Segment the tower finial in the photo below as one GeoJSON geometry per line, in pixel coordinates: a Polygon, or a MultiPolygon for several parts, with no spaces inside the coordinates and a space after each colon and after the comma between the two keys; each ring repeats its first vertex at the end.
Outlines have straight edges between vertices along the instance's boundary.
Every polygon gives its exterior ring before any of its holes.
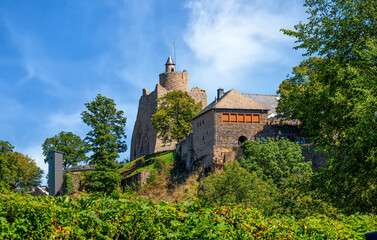
{"type": "Polygon", "coordinates": [[[175,64],[172,59],[170,53],[169,56],[165,65],[166,67],[166,72],[174,72],[175,70],[175,64]]]}

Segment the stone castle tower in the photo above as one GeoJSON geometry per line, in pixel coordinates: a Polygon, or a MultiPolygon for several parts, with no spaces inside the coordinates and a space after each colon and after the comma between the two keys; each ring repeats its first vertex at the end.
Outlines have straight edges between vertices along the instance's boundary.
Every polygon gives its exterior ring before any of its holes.
{"type": "Polygon", "coordinates": [[[207,104],[207,98],[206,91],[196,87],[192,88],[189,92],[189,73],[184,70],[183,72],[175,71],[175,65],[170,55],[165,65],[165,72],[159,75],[159,84],[156,84],[155,90],[150,93],[144,87],[143,93],[139,101],[139,105],[136,122],[135,123],[131,143],[131,152],[130,159],[131,161],[142,156],[156,152],[175,149],[176,142],[164,144],[162,142],[158,137],[156,132],[151,125],[151,119],[156,110],[157,104],[157,99],[163,96],[167,93],[174,90],[181,90],[187,92],[197,102],[201,102],[204,108],[207,104]]]}

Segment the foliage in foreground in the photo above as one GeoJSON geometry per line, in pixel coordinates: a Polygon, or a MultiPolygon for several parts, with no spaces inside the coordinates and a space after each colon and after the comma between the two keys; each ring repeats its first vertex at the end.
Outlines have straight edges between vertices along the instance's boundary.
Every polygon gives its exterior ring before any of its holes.
{"type": "Polygon", "coordinates": [[[247,209],[238,207],[206,208],[201,207],[197,202],[191,201],[171,205],[164,202],[156,204],[146,199],[139,199],[134,201],[105,197],[101,198],[94,196],[74,199],[66,197],[40,197],[0,194],[0,239],[44,239],[48,238],[71,239],[87,239],[91,238],[104,239],[220,239],[364,239],[363,233],[372,231],[377,228],[376,215],[361,215],[343,216],[333,219],[322,215],[318,215],[299,220],[292,217],[279,216],[265,217],[256,209],[247,209]]]}

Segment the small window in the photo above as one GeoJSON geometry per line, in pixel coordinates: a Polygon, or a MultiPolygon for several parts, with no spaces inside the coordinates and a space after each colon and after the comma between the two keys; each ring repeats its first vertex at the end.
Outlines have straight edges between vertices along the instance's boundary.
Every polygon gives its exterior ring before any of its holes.
{"type": "Polygon", "coordinates": [[[244,114],[238,114],[237,117],[237,121],[240,122],[244,122],[245,121],[245,117],[244,114]]]}
{"type": "Polygon", "coordinates": [[[253,114],[252,118],[253,117],[252,119],[254,124],[255,123],[260,123],[260,115],[258,114],[253,114]]]}
{"type": "Polygon", "coordinates": [[[222,117],[222,121],[225,122],[229,122],[229,113],[223,113],[222,117]]]}
{"type": "Polygon", "coordinates": [[[250,114],[245,114],[245,119],[246,123],[252,123],[252,115],[250,114]]]}
{"type": "Polygon", "coordinates": [[[237,122],[237,114],[230,114],[230,121],[233,122],[237,122]]]}

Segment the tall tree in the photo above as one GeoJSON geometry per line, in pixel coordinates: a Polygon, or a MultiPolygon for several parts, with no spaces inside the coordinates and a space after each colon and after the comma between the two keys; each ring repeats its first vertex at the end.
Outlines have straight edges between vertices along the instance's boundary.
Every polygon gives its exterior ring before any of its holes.
{"type": "Polygon", "coordinates": [[[99,94],[98,94],[92,102],[85,103],[87,110],[82,112],[81,114],[83,122],[93,129],[87,133],[87,137],[83,140],[89,147],[89,148],[94,154],[90,157],[91,163],[109,167],[114,167],[115,161],[119,156],[119,153],[125,152],[127,150],[127,146],[125,140],[126,137],[125,132],[126,119],[123,115],[124,112],[116,109],[116,105],[113,99],[107,98],[99,94]]]}
{"type": "Polygon", "coordinates": [[[152,123],[153,127],[159,135],[159,139],[160,137],[164,143],[170,142],[174,140],[178,142],[186,137],[186,135],[192,131],[191,120],[202,108],[202,104],[198,103],[185,92],[179,90],[175,90],[167,93],[161,98],[157,99],[158,103],[157,109],[152,119],[152,123]]]}
{"type": "Polygon", "coordinates": [[[0,181],[1,181],[10,187],[10,189],[23,188],[27,188],[36,186],[40,184],[43,171],[38,167],[33,159],[18,152],[13,152],[13,146],[8,142],[4,141],[0,141],[0,146],[6,146],[7,151],[2,151],[6,148],[1,147],[0,156],[0,181]]]}
{"type": "Polygon", "coordinates": [[[305,6],[309,15],[307,23],[300,23],[295,26],[295,30],[283,30],[285,34],[296,37],[298,45],[294,48],[307,50],[304,55],[310,57],[293,70],[293,75],[281,83],[278,93],[282,94],[277,111],[287,117],[301,120],[303,128],[311,137],[311,141],[317,144],[320,149],[326,151],[331,155],[328,164],[317,179],[323,196],[342,207],[350,206],[349,211],[377,211],[376,187],[373,179],[377,178],[377,118],[377,15],[377,2],[360,0],[305,0],[305,6]]]}
{"type": "Polygon", "coordinates": [[[84,143],[79,136],[74,134],[71,132],[67,132],[61,131],[60,133],[50,138],[46,139],[42,146],[43,151],[43,155],[47,158],[44,160],[46,164],[48,161],[48,151],[60,151],[64,153],[63,158],[63,166],[66,168],[72,166],[77,166],[78,163],[82,161],[87,161],[87,158],[85,154],[85,147],[84,143]]]}

